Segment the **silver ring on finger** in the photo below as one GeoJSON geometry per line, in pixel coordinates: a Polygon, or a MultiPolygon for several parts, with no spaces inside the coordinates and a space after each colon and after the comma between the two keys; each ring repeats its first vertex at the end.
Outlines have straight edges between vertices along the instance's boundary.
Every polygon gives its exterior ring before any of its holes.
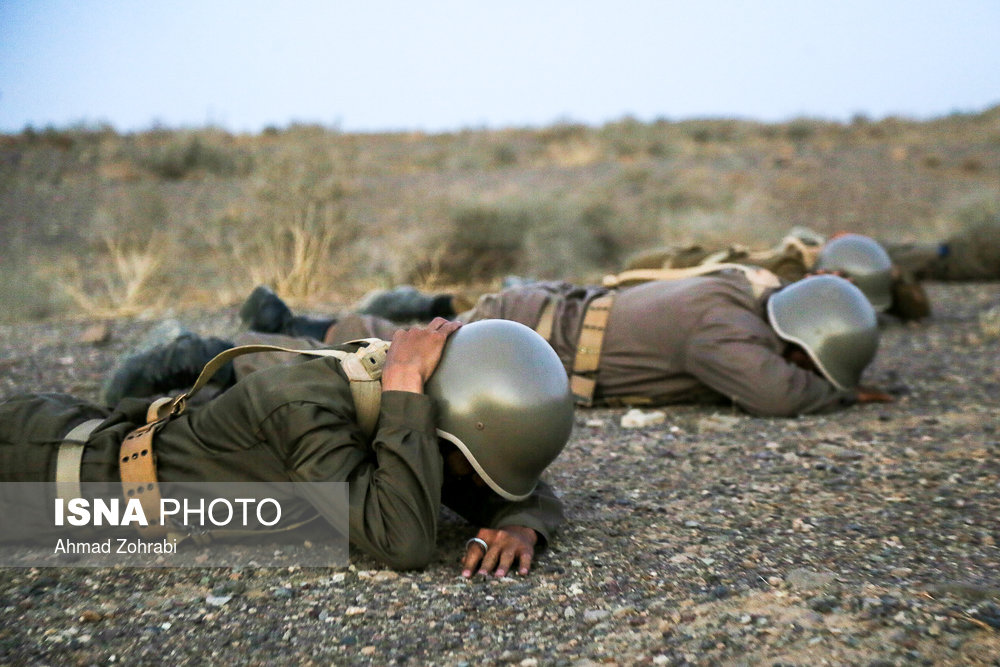
{"type": "Polygon", "coordinates": [[[484,540],[478,537],[474,537],[467,540],[465,545],[467,549],[470,544],[476,544],[483,548],[484,553],[488,552],[489,547],[488,543],[484,540]]]}

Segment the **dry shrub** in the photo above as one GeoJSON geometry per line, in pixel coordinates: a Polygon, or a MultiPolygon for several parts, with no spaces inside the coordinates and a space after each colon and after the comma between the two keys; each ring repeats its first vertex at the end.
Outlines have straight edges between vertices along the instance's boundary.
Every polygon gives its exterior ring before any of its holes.
{"type": "Polygon", "coordinates": [[[347,219],[345,201],[346,191],[338,178],[327,175],[331,172],[320,164],[289,161],[278,165],[268,180],[256,193],[256,204],[247,216],[230,221],[236,233],[230,237],[232,257],[254,284],[267,284],[292,301],[309,301],[327,293],[354,268],[348,254],[360,231],[360,227],[347,219]]]}
{"type": "MultiPolygon", "coordinates": [[[[207,134],[203,136],[196,133],[169,137],[165,143],[158,143],[145,150],[139,157],[139,163],[146,169],[161,178],[168,180],[177,180],[204,173],[227,177],[247,173],[253,168],[250,156],[239,150],[235,150],[218,139],[207,134]]],[[[229,138],[224,134],[222,140],[229,138]]]]}
{"type": "Polygon", "coordinates": [[[68,258],[53,267],[55,275],[51,277],[56,286],[85,314],[96,317],[110,317],[134,315],[150,310],[161,310],[164,306],[167,294],[157,288],[163,257],[169,254],[162,233],[153,233],[143,243],[135,244],[108,236],[103,239],[103,249],[89,257],[68,258]]]}
{"type": "Polygon", "coordinates": [[[38,270],[40,274],[53,273],[46,277],[80,311],[93,316],[115,316],[130,315],[163,308],[168,295],[163,280],[172,247],[167,231],[167,206],[158,192],[150,187],[109,194],[97,208],[91,221],[89,237],[96,240],[85,245],[75,253],[38,270]]]}
{"type": "Polygon", "coordinates": [[[488,281],[495,276],[518,270],[521,262],[525,233],[531,225],[530,215],[524,210],[484,205],[472,205],[459,208],[453,215],[450,223],[442,234],[433,236],[425,258],[417,262],[411,279],[418,282],[446,282],[465,284],[488,281]]]}
{"type": "Polygon", "coordinates": [[[407,278],[411,282],[423,286],[481,284],[493,282],[507,275],[515,274],[538,279],[556,279],[585,282],[617,268],[626,254],[656,238],[656,226],[632,219],[617,208],[605,193],[581,193],[576,195],[541,199],[508,201],[497,204],[472,204],[458,209],[452,216],[451,223],[445,231],[428,238],[424,256],[407,278]]]}

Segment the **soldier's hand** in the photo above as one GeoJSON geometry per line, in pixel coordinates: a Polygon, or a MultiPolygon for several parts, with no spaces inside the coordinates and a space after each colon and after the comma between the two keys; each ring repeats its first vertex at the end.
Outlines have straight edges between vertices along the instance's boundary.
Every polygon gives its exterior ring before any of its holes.
{"type": "Polygon", "coordinates": [[[856,398],[859,403],[889,403],[895,400],[893,396],[887,393],[877,389],[869,387],[859,386],[856,390],[856,398]]]}
{"type": "Polygon", "coordinates": [[[462,576],[468,578],[476,572],[485,575],[492,573],[497,577],[504,577],[510,570],[516,560],[518,564],[518,574],[526,575],[530,568],[538,535],[533,529],[522,526],[502,526],[497,530],[482,528],[475,537],[489,545],[485,552],[481,544],[473,541],[468,542],[464,559],[462,576]]]}
{"type": "Polygon", "coordinates": [[[424,384],[434,371],[439,363],[447,337],[461,326],[460,322],[449,321],[442,318],[436,318],[426,326],[396,331],[387,354],[382,376],[382,387],[384,391],[395,390],[422,393],[424,384]]]}

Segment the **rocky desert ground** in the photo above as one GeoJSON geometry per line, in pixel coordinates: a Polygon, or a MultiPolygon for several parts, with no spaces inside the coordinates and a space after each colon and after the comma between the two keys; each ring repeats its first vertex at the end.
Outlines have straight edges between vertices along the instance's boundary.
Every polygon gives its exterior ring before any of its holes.
{"type": "MultiPolygon", "coordinates": [[[[348,569],[0,569],[0,663],[15,665],[177,664],[572,665],[1000,665],[1000,290],[995,283],[928,283],[934,314],[915,325],[886,321],[878,357],[866,376],[867,383],[891,391],[895,402],[794,419],[762,419],[714,406],[668,406],[660,422],[632,429],[622,425],[623,409],[579,410],[571,443],[547,475],[567,505],[569,524],[526,577],[462,579],[457,559],[473,529],[446,512],[436,560],[423,572],[394,572],[357,553],[348,569]]],[[[117,318],[0,325],[0,395],[29,391],[66,391],[97,400],[104,375],[161,321],[117,318]]],[[[199,333],[228,335],[237,328],[235,307],[172,315],[199,333]]]]}

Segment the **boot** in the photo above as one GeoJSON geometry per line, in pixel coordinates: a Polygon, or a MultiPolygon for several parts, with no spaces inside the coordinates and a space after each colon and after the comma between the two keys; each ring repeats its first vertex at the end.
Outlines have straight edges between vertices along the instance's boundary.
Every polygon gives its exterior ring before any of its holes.
{"type": "Polygon", "coordinates": [[[255,288],[240,309],[240,319],[248,330],[263,333],[274,333],[314,339],[320,341],[324,340],[327,330],[337,321],[333,318],[322,318],[294,315],[289,307],[268,287],[262,285],[255,288]]]}
{"type": "Polygon", "coordinates": [[[284,333],[284,328],[293,316],[289,307],[267,286],[259,285],[251,293],[240,309],[239,313],[241,320],[248,330],[264,333],[284,333]]]}
{"type": "MultiPolygon", "coordinates": [[[[223,351],[235,346],[232,342],[213,337],[203,338],[191,332],[185,331],[172,341],[132,355],[124,359],[109,376],[103,391],[103,402],[109,406],[114,406],[124,398],[132,397],[143,398],[168,395],[178,390],[187,390],[194,384],[206,363],[223,351]]],[[[232,364],[228,363],[218,371],[210,383],[221,388],[226,388],[236,382],[232,364]]]]}
{"type": "Polygon", "coordinates": [[[301,338],[310,338],[321,342],[325,340],[326,334],[330,327],[336,323],[336,319],[332,318],[320,318],[308,316],[293,316],[287,323],[283,331],[279,332],[291,336],[301,338]]]}
{"type": "Polygon", "coordinates": [[[436,317],[451,319],[457,315],[453,301],[453,296],[449,294],[428,295],[420,292],[412,286],[406,285],[387,290],[381,290],[370,293],[361,300],[357,313],[373,315],[397,322],[420,321],[429,321],[436,317]]]}

